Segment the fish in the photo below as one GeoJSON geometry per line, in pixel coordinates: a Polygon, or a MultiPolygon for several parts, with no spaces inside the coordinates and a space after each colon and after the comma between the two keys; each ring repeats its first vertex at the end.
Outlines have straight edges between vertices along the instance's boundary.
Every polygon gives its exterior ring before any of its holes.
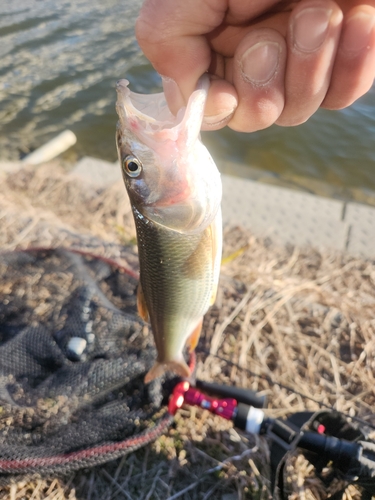
{"type": "Polygon", "coordinates": [[[187,346],[192,353],[198,344],[204,315],[215,301],[219,279],[222,248],[222,228],[221,209],[222,187],[220,174],[209,152],[200,140],[200,132],[209,85],[209,78],[205,76],[199,80],[196,90],[191,95],[186,106],[175,115],[170,112],[164,94],[140,94],[130,91],[128,80],[121,80],[116,84],[117,96],[116,110],[119,118],[116,130],[116,142],[124,183],[129,197],[135,223],[138,247],[140,275],[137,293],[138,311],[143,320],[150,322],[157,352],[156,362],[144,378],[146,384],[170,371],[183,378],[191,377],[190,369],[184,358],[184,351],[187,346]]]}

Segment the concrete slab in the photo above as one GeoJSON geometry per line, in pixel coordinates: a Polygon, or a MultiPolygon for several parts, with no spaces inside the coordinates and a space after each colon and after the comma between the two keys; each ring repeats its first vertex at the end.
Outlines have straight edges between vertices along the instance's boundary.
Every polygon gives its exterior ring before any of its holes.
{"type": "Polygon", "coordinates": [[[121,179],[121,172],[118,163],[114,164],[106,161],[90,157],[84,157],[78,161],[76,165],[69,175],[81,178],[83,180],[95,188],[103,188],[107,187],[121,179]]]}
{"type": "Polygon", "coordinates": [[[269,236],[272,240],[282,243],[288,243],[300,246],[312,246],[318,248],[326,248],[345,251],[348,227],[348,223],[342,221],[344,203],[339,201],[263,184],[246,179],[241,179],[223,175],[223,217],[224,225],[234,224],[248,228],[255,234],[261,236],[269,236]]]}
{"type": "Polygon", "coordinates": [[[350,226],[346,250],[353,255],[358,255],[364,257],[375,257],[375,208],[357,203],[348,202],[346,206],[345,216],[345,220],[350,226]]]}

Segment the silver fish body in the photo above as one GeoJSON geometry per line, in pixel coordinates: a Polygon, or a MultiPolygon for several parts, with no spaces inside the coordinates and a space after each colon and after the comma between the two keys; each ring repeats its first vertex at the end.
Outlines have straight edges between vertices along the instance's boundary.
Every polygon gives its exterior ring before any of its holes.
{"type": "Polygon", "coordinates": [[[182,376],[189,376],[190,371],[183,357],[183,349],[187,343],[193,350],[198,341],[204,314],[215,299],[219,276],[222,240],[220,203],[221,197],[220,177],[211,157],[200,141],[199,134],[207,88],[193,94],[183,115],[177,118],[170,114],[168,108],[161,106],[162,96],[149,96],[152,104],[147,107],[147,98],[130,92],[121,81],[118,88],[119,97],[117,107],[120,119],[117,132],[117,144],[125,185],[131,201],[136,228],[140,266],[140,285],[138,291],[138,308],[142,318],[150,320],[158,354],[156,363],[146,376],[146,383],[160,375],[168,369],[182,376]],[[157,118],[144,113],[145,107],[152,114],[157,108],[157,118]],[[143,109],[136,110],[135,103],[143,109]]]}

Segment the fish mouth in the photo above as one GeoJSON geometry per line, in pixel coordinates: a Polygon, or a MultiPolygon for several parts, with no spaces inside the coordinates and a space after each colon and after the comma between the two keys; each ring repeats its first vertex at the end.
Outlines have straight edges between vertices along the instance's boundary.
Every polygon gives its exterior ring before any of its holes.
{"type": "Polygon", "coordinates": [[[153,94],[141,94],[131,91],[128,87],[129,81],[125,79],[119,80],[116,85],[117,97],[116,109],[123,127],[128,129],[151,147],[155,145],[155,141],[165,141],[170,140],[180,144],[184,143],[187,149],[199,136],[203,117],[205,104],[210,83],[207,75],[203,75],[198,82],[197,87],[190,97],[186,107],[181,108],[176,116],[170,112],[164,92],[153,94]]]}
{"type": "Polygon", "coordinates": [[[116,88],[119,98],[116,106],[121,122],[128,125],[136,133],[149,134],[153,135],[159,131],[174,129],[181,121],[180,112],[176,117],[170,111],[163,92],[154,94],[141,94],[131,91],[128,87],[129,81],[125,79],[117,81],[116,88]]]}

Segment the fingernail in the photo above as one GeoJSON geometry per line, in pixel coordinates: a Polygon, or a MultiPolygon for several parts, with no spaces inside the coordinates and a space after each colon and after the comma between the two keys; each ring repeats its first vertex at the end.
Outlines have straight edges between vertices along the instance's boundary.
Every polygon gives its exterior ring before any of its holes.
{"type": "Polygon", "coordinates": [[[327,33],[332,10],[321,7],[316,7],[314,8],[308,8],[297,14],[294,20],[292,28],[292,34],[295,47],[302,52],[314,52],[323,44],[327,33]]]}
{"type": "Polygon", "coordinates": [[[202,126],[212,127],[213,126],[218,126],[223,123],[227,121],[233,114],[236,108],[234,106],[233,109],[228,111],[228,109],[222,111],[222,112],[215,115],[205,115],[203,119],[202,126]]]}
{"type": "Polygon", "coordinates": [[[280,49],[279,43],[273,42],[258,42],[247,50],[242,57],[240,65],[242,76],[244,80],[256,85],[264,85],[270,81],[275,74],[278,66],[280,49]]]}
{"type": "Polygon", "coordinates": [[[172,79],[161,75],[164,93],[169,106],[172,112],[177,113],[178,110],[186,105],[181,92],[176,82],[172,79]]]}
{"type": "Polygon", "coordinates": [[[354,54],[364,49],[369,43],[370,35],[375,23],[375,17],[365,12],[358,12],[352,16],[347,20],[343,31],[341,48],[346,52],[354,54]]]}

